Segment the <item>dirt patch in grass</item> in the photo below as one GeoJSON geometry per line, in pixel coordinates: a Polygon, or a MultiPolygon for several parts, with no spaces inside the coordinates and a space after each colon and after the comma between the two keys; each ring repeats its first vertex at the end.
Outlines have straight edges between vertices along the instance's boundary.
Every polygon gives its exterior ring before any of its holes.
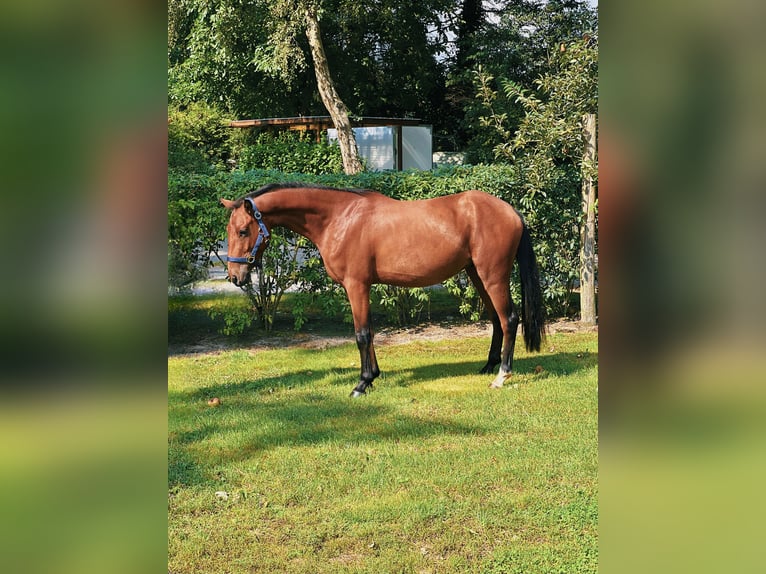
{"type": "MultiPolygon", "coordinates": [[[[219,335],[202,338],[196,342],[189,344],[171,343],[168,348],[168,355],[213,354],[235,349],[245,349],[253,351],[292,347],[321,350],[344,344],[353,342],[353,335],[343,336],[314,333],[300,332],[276,334],[249,341],[229,339],[219,335]]],[[[375,345],[380,346],[397,345],[417,341],[433,341],[452,339],[491,337],[493,327],[488,320],[474,323],[454,323],[450,322],[430,323],[402,328],[385,327],[375,333],[375,345]]],[[[598,326],[587,326],[572,320],[558,320],[548,324],[548,333],[598,332],[598,326]]]]}

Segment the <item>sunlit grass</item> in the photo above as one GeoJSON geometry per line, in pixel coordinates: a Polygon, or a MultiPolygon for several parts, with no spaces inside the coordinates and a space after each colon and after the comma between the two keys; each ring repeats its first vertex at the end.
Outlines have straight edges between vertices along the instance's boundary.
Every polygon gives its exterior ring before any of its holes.
{"type": "Polygon", "coordinates": [[[297,348],[252,352],[244,349],[215,354],[169,358],[169,568],[171,572],[596,572],[597,562],[597,339],[596,333],[550,335],[544,352],[536,356],[517,351],[514,376],[501,392],[486,387],[493,377],[476,374],[486,356],[488,339],[425,341],[377,348],[382,374],[370,395],[354,400],[347,397],[359,374],[356,345],[349,344],[321,351],[297,348]],[[214,395],[222,401],[217,408],[206,404],[214,395]]]}

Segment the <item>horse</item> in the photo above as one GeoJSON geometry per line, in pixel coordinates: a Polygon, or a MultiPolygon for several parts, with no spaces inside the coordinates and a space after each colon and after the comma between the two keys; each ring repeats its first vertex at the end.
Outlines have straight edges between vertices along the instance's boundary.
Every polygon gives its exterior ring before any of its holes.
{"type": "Polygon", "coordinates": [[[318,248],[328,275],[345,289],[352,311],[355,334],[361,362],[360,380],[351,393],[352,397],[363,396],[380,374],[374,346],[370,307],[370,286],[379,283],[405,287],[422,287],[437,284],[465,269],[489,313],[493,328],[487,363],[479,371],[491,375],[499,363],[500,369],[489,387],[500,388],[511,374],[517,329],[520,319],[511,299],[510,280],[513,261],[518,261],[521,281],[521,324],[527,351],[539,351],[545,332],[545,318],[538,270],[529,231],[520,214],[500,198],[475,190],[423,200],[401,201],[371,190],[342,189],[299,183],[268,184],[236,200],[220,199],[221,204],[231,212],[228,224],[227,278],[235,285],[246,286],[254,267],[259,267],[273,227],[281,226],[306,237],[318,248]]]}

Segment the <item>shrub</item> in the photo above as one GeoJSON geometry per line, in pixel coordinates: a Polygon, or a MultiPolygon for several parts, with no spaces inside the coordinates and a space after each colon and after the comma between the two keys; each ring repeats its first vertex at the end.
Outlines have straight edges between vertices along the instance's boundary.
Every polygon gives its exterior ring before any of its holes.
{"type": "MultiPolygon", "coordinates": [[[[228,213],[218,203],[219,197],[236,198],[268,183],[296,181],[341,187],[374,189],[397,199],[419,199],[451,194],[470,189],[479,189],[505,199],[521,213],[530,229],[543,283],[543,293],[549,315],[558,316],[566,313],[574,281],[577,277],[579,238],[578,226],[580,206],[576,194],[570,192],[579,185],[576,175],[562,170],[554,183],[562,191],[529,193],[523,184],[524,174],[512,165],[499,164],[486,166],[449,166],[430,171],[387,172],[365,172],[352,176],[337,174],[317,175],[260,170],[187,176],[169,173],[169,241],[171,252],[184,253],[187,261],[196,254],[201,260],[224,239],[228,213]]],[[[300,293],[293,311],[297,330],[306,322],[306,308],[317,305],[330,315],[349,315],[344,291],[327,277],[315,249],[304,252],[304,261],[295,272],[292,284],[300,293]]],[[[427,303],[428,293],[383,288],[374,290],[380,304],[402,323],[414,319],[427,303]]],[[[445,284],[450,291],[461,296],[460,312],[475,319],[482,310],[481,301],[463,275],[445,284]]],[[[515,302],[521,301],[517,279],[512,284],[515,302]]],[[[277,255],[270,247],[265,256],[264,264],[277,255]]]]}
{"type": "MultiPolygon", "coordinates": [[[[246,285],[243,289],[250,305],[246,307],[223,306],[209,310],[208,315],[213,319],[221,317],[224,323],[221,333],[228,336],[240,336],[257,320],[263,329],[268,332],[272,330],[273,324],[282,299],[287,289],[294,286],[300,279],[302,270],[311,259],[301,258],[300,254],[310,249],[308,240],[288,230],[273,230],[269,247],[269,256],[263,258],[263,268],[257,271],[254,281],[246,285]]],[[[303,325],[296,318],[296,331],[303,325]]]]}
{"type": "Polygon", "coordinates": [[[304,250],[305,264],[301,270],[300,281],[297,286],[298,290],[295,297],[292,310],[295,330],[299,331],[308,320],[307,310],[311,308],[318,308],[325,317],[341,317],[344,323],[352,323],[353,319],[349,302],[344,289],[329,278],[322,264],[319,252],[313,245],[304,250]]]}
{"type": "Polygon", "coordinates": [[[224,168],[231,155],[230,130],[227,126],[227,119],[222,112],[203,103],[195,102],[183,108],[172,108],[168,110],[168,167],[172,170],[181,170],[194,173],[208,173],[215,168],[224,168]]]}
{"type": "Polygon", "coordinates": [[[169,172],[168,189],[168,280],[171,287],[181,289],[207,276],[210,254],[216,251],[219,244],[225,237],[226,213],[218,201],[218,189],[210,183],[214,180],[208,176],[196,174],[191,175],[169,172]]]}
{"type": "Polygon", "coordinates": [[[325,142],[314,142],[307,134],[290,131],[285,131],[274,135],[267,133],[257,135],[254,143],[242,147],[239,151],[238,163],[241,170],[268,169],[278,170],[286,172],[299,172],[307,174],[316,174],[331,173],[338,174],[343,172],[342,160],[339,147],[325,142]]]}
{"type": "Polygon", "coordinates": [[[262,260],[263,268],[257,273],[257,282],[246,287],[245,291],[252,304],[252,307],[266,331],[271,331],[276,313],[279,307],[280,302],[286,290],[296,284],[300,280],[301,260],[298,254],[310,243],[306,239],[288,230],[279,230],[272,233],[269,248],[269,255],[262,260]]]}
{"type": "Polygon", "coordinates": [[[402,326],[412,323],[419,323],[423,311],[430,303],[430,291],[422,288],[408,288],[386,285],[373,285],[371,291],[371,300],[378,302],[385,311],[390,321],[398,326],[402,326]]]}

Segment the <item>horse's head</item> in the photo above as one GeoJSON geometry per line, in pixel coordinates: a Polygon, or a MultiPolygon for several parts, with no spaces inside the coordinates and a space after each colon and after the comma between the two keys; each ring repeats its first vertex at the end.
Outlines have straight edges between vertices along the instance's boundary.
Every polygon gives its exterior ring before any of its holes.
{"type": "Polygon", "coordinates": [[[227,227],[228,241],[228,248],[227,279],[236,285],[242,286],[250,282],[250,273],[255,266],[260,267],[263,252],[267,246],[270,238],[270,233],[263,220],[260,212],[251,198],[246,198],[242,201],[220,200],[223,205],[231,211],[230,219],[227,227]]]}

